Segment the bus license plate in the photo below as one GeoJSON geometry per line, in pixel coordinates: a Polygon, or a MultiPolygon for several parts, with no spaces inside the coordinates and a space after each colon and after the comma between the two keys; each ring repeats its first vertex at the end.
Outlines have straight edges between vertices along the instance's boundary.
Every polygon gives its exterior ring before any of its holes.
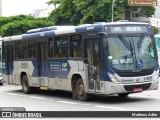
{"type": "Polygon", "coordinates": [[[135,88],[134,87],[133,92],[142,92],[143,89],[141,88],[135,88]]]}

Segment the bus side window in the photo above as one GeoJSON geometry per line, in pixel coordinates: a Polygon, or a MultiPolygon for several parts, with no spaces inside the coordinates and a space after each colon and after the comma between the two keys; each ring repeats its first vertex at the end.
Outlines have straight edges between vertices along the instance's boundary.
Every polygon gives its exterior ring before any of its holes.
{"type": "Polygon", "coordinates": [[[28,58],[36,58],[36,40],[29,40],[28,43],[28,47],[29,45],[28,50],[28,58]]]}
{"type": "Polygon", "coordinates": [[[17,58],[20,59],[24,59],[28,58],[28,44],[27,40],[25,41],[18,41],[17,44],[17,58]]]}
{"type": "Polygon", "coordinates": [[[54,56],[53,52],[54,44],[53,38],[50,37],[48,40],[48,56],[49,58],[53,58],[53,54],[54,56]]]}
{"type": "Polygon", "coordinates": [[[59,37],[55,37],[54,40],[55,41],[54,48],[54,57],[57,58],[67,58],[68,56],[68,43],[67,45],[68,37],[66,36],[61,36],[59,37]]]}
{"type": "Polygon", "coordinates": [[[79,35],[73,35],[71,36],[70,45],[70,57],[82,57],[82,53],[81,44],[81,36],[79,35]]]}
{"type": "Polygon", "coordinates": [[[88,58],[87,62],[92,65],[94,64],[94,53],[93,55],[94,51],[93,53],[94,47],[94,43],[93,45],[94,41],[92,40],[87,40],[86,48],[87,58],[88,58]]]}

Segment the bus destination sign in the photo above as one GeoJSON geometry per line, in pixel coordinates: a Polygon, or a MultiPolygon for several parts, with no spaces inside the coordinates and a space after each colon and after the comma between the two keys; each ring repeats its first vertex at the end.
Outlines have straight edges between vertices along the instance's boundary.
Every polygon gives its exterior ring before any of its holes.
{"type": "Polygon", "coordinates": [[[128,0],[128,5],[131,6],[157,6],[157,0],[128,0]]]}
{"type": "Polygon", "coordinates": [[[132,32],[137,33],[147,33],[148,31],[147,26],[111,26],[110,28],[110,32],[113,33],[134,33],[132,32]]]}

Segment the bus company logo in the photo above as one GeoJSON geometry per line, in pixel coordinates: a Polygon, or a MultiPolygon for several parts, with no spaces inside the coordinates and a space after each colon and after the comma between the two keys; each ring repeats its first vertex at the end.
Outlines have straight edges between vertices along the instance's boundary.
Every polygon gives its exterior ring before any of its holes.
{"type": "Polygon", "coordinates": [[[122,81],[121,79],[122,83],[129,83],[134,82],[134,79],[122,79],[122,81]]]}
{"type": "Polygon", "coordinates": [[[2,112],[2,117],[5,118],[11,117],[11,112],[2,112]]]}
{"type": "Polygon", "coordinates": [[[137,78],[136,80],[137,84],[139,82],[139,78],[137,78]]]}
{"type": "Polygon", "coordinates": [[[88,30],[94,29],[94,26],[91,26],[87,27],[87,31],[88,30]]]}
{"type": "Polygon", "coordinates": [[[67,63],[62,63],[62,70],[67,70],[67,63]]]}

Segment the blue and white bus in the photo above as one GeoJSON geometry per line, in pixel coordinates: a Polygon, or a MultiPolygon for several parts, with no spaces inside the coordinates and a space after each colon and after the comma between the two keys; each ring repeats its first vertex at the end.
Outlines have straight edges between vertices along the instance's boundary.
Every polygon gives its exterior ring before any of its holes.
{"type": "Polygon", "coordinates": [[[97,94],[108,95],[117,94],[121,97],[125,97],[132,93],[141,92],[147,90],[156,90],[159,86],[159,69],[156,47],[152,30],[150,25],[146,23],[122,22],[113,22],[111,23],[99,23],[76,26],[54,26],[46,28],[41,28],[27,31],[25,34],[3,38],[3,74],[4,80],[10,84],[20,84],[24,93],[30,93],[34,91],[34,88],[38,88],[44,90],[58,90],[71,91],[73,94],[73,99],[77,99],[83,101],[87,100],[90,94],[97,94]]]}

